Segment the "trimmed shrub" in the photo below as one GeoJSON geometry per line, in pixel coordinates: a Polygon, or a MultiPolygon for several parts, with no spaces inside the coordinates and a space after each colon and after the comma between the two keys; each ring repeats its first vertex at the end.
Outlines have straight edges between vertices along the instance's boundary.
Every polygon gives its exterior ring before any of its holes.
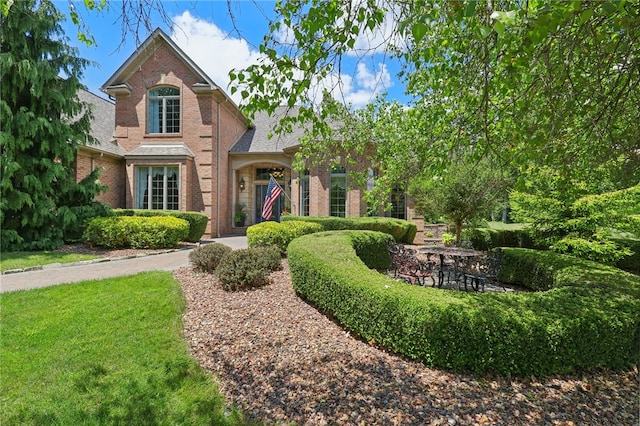
{"type": "Polygon", "coordinates": [[[282,259],[280,251],[277,247],[258,247],[253,249],[257,254],[258,259],[259,267],[264,268],[269,271],[276,271],[282,269],[282,259]]]}
{"type": "Polygon", "coordinates": [[[293,285],[296,292],[323,311],[333,316],[347,329],[390,350],[429,365],[457,370],[514,375],[548,375],[592,368],[627,369],[640,361],[640,278],[611,267],[554,253],[515,248],[505,248],[504,266],[500,277],[502,281],[547,290],[532,292],[495,292],[481,293],[446,291],[435,288],[414,286],[392,279],[374,271],[371,256],[361,259],[358,254],[383,250],[377,240],[356,236],[356,231],[309,234],[292,241],[288,250],[293,285]]]}
{"type": "Polygon", "coordinates": [[[474,249],[483,251],[487,251],[497,247],[541,248],[536,245],[528,231],[524,229],[518,230],[504,230],[484,228],[463,229],[462,239],[469,241],[474,249]]]}
{"type": "Polygon", "coordinates": [[[189,231],[187,236],[183,241],[194,242],[199,242],[204,233],[209,219],[207,215],[197,212],[187,212],[171,210],[158,210],[136,209],[114,209],[112,211],[115,216],[138,216],[147,217],[170,216],[185,220],[189,225],[189,231]]]}
{"type": "Polygon", "coordinates": [[[271,221],[267,221],[251,226],[247,229],[247,239],[250,247],[277,247],[282,255],[286,253],[287,246],[293,239],[306,234],[322,231],[322,227],[318,224],[299,221],[288,221],[281,223],[271,221]]]}
{"type": "Polygon", "coordinates": [[[269,272],[260,256],[264,251],[250,248],[249,248],[245,249],[234,250],[223,257],[220,262],[216,271],[218,278],[223,289],[227,291],[235,291],[259,287],[263,286],[269,283],[268,278],[269,272]]]}
{"type": "Polygon", "coordinates": [[[417,227],[415,223],[405,220],[391,218],[377,217],[351,218],[300,216],[284,216],[280,218],[283,223],[287,221],[303,221],[321,224],[323,231],[340,230],[368,230],[386,233],[393,236],[396,241],[401,243],[412,244],[417,232],[417,227]]]}
{"type": "Polygon", "coordinates": [[[212,244],[203,245],[192,250],[189,255],[189,259],[200,271],[214,273],[216,270],[221,260],[224,256],[232,251],[231,247],[218,243],[210,243],[212,244]]]}
{"type": "Polygon", "coordinates": [[[121,248],[130,247],[139,249],[146,248],[156,249],[177,247],[178,243],[186,238],[189,228],[188,223],[184,220],[173,217],[149,217],[112,216],[108,217],[96,218],[89,223],[84,234],[84,239],[92,245],[114,248],[121,248]]]}
{"type": "Polygon", "coordinates": [[[130,246],[128,230],[123,219],[119,217],[99,217],[91,220],[88,224],[83,235],[83,239],[93,246],[97,246],[111,248],[122,248],[130,246]]]}

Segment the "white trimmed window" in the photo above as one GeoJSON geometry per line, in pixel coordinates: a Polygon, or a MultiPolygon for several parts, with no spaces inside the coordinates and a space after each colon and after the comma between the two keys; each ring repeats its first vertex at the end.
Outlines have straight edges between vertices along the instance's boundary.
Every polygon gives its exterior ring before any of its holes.
{"type": "Polygon", "coordinates": [[[347,192],[346,171],[346,167],[333,167],[330,172],[330,216],[341,217],[346,217],[346,198],[347,192]]]}
{"type": "Polygon", "coordinates": [[[135,170],[135,182],[136,186],[135,209],[144,209],[179,210],[179,168],[176,166],[138,166],[135,170]]]}
{"type": "Polygon", "coordinates": [[[309,176],[309,170],[304,170],[300,176],[300,193],[301,207],[300,216],[309,216],[310,193],[309,176]]]}
{"type": "Polygon", "coordinates": [[[178,88],[172,87],[162,87],[153,89],[148,92],[148,109],[147,130],[149,134],[156,133],[163,133],[174,134],[180,132],[180,92],[178,88]]]}

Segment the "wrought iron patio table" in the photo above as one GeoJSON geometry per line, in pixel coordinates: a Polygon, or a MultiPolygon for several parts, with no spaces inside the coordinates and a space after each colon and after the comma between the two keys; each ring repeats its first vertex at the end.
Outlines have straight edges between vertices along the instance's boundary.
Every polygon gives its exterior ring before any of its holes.
{"type": "Polygon", "coordinates": [[[460,259],[470,258],[484,256],[484,252],[476,250],[453,247],[431,246],[420,247],[419,252],[420,252],[426,255],[436,255],[439,257],[438,280],[438,287],[440,288],[444,283],[445,271],[448,270],[449,274],[453,273],[456,280],[458,275],[457,266],[460,259]],[[453,259],[453,265],[447,263],[447,258],[453,259]]]}

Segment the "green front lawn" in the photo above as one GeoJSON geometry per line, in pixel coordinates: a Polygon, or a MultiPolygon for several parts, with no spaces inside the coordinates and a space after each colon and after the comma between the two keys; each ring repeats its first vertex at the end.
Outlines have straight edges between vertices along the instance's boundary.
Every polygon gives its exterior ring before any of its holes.
{"type": "Polygon", "coordinates": [[[66,253],[54,251],[37,251],[35,252],[6,252],[0,254],[0,272],[15,269],[22,269],[35,266],[39,266],[54,263],[69,263],[98,258],[94,255],[66,253]]]}
{"type": "Polygon", "coordinates": [[[489,221],[488,223],[487,221],[487,228],[491,229],[500,230],[519,230],[524,229],[525,225],[526,224],[518,223],[513,223],[493,222],[489,221]]]}
{"type": "Polygon", "coordinates": [[[182,332],[181,315],[185,307],[179,285],[169,272],[151,272],[125,277],[2,294],[0,300],[2,308],[0,358],[0,424],[75,424],[92,425],[103,424],[170,425],[205,424],[228,425],[242,423],[242,414],[226,407],[223,397],[209,375],[189,356],[182,332]]]}

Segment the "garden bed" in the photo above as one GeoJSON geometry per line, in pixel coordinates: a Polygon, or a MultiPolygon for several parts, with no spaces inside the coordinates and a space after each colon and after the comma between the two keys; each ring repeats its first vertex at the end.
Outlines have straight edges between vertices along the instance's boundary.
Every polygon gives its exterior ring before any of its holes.
{"type": "Polygon", "coordinates": [[[580,425],[638,424],[638,371],[617,372],[606,370],[564,376],[513,378],[475,375],[431,368],[389,353],[374,345],[361,341],[299,298],[292,289],[288,264],[283,260],[284,269],[271,275],[272,284],[256,290],[230,293],[222,290],[214,276],[195,272],[191,267],[175,271],[174,275],[182,284],[187,306],[184,317],[185,335],[189,342],[192,354],[202,366],[218,378],[222,390],[230,402],[241,406],[246,415],[272,424],[279,421],[313,425],[334,424],[400,425],[495,424],[525,425],[538,424],[580,425]]]}

